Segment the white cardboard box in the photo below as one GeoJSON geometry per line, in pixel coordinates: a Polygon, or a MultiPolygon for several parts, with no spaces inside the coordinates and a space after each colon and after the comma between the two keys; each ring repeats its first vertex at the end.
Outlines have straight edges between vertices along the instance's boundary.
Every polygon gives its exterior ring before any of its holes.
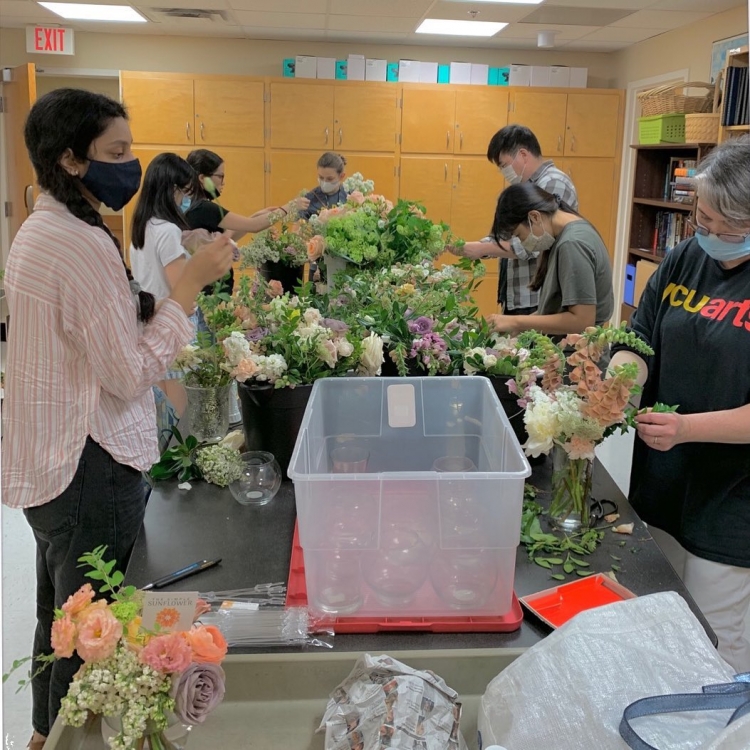
{"type": "Polygon", "coordinates": [[[485,64],[471,64],[470,83],[476,85],[488,85],[489,73],[489,65],[485,64]]]}
{"type": "Polygon", "coordinates": [[[416,60],[400,60],[399,65],[399,82],[409,82],[416,83],[420,81],[420,76],[421,62],[416,60]]]}
{"type": "Polygon", "coordinates": [[[570,87],[575,88],[586,88],[587,86],[588,68],[582,67],[583,68],[574,67],[570,67],[570,87]]]}
{"type": "Polygon", "coordinates": [[[374,81],[385,82],[387,78],[387,60],[375,59],[366,59],[365,74],[365,80],[370,81],[374,81]]]}
{"type": "Polygon", "coordinates": [[[530,84],[531,66],[525,65],[513,64],[510,66],[509,83],[510,86],[529,86],[530,84]]]}
{"type": "Polygon", "coordinates": [[[570,68],[566,66],[550,66],[551,75],[550,76],[551,79],[550,86],[560,88],[569,87],[570,83],[570,68]]]}
{"type": "Polygon", "coordinates": [[[347,74],[347,80],[365,80],[365,59],[364,55],[348,55],[347,74]]]}
{"type": "Polygon", "coordinates": [[[456,62],[450,62],[450,75],[449,82],[452,84],[471,84],[471,74],[472,64],[470,63],[456,62]]]}
{"type": "Polygon", "coordinates": [[[317,57],[313,56],[296,56],[295,63],[295,78],[302,78],[315,79],[317,76],[317,57]]]}
{"type": "Polygon", "coordinates": [[[438,79],[438,62],[433,62],[419,61],[419,82],[424,83],[437,83],[438,79]]]}
{"type": "Polygon", "coordinates": [[[328,79],[332,80],[335,79],[336,65],[336,58],[329,58],[317,57],[317,79],[328,79]]]}
{"type": "Polygon", "coordinates": [[[551,66],[531,66],[530,75],[530,85],[537,87],[547,87],[551,86],[551,66]]]}

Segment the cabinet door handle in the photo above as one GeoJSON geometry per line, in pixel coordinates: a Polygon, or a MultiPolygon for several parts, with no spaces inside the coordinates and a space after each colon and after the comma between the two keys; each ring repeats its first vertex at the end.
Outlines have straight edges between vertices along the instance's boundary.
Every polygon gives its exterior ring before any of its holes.
{"type": "Polygon", "coordinates": [[[325,131],[325,143],[327,146],[329,139],[329,128],[326,128],[325,131]]]}
{"type": "Polygon", "coordinates": [[[558,135],[557,146],[557,150],[558,152],[562,152],[562,135],[558,135]]]}
{"type": "Polygon", "coordinates": [[[458,166],[458,178],[457,180],[460,184],[461,178],[461,173],[462,169],[460,163],[458,166]]]}
{"type": "Polygon", "coordinates": [[[204,133],[204,124],[205,123],[201,122],[200,129],[200,134],[201,140],[205,140],[204,133]]]}
{"type": "Polygon", "coordinates": [[[446,134],[446,148],[447,150],[450,146],[450,130],[448,130],[446,134]]]}
{"type": "Polygon", "coordinates": [[[446,162],[444,165],[444,181],[447,181],[448,171],[448,166],[446,162]]]}
{"type": "Polygon", "coordinates": [[[574,134],[571,139],[571,151],[574,152],[576,151],[576,138],[574,134]]]}
{"type": "Polygon", "coordinates": [[[189,142],[190,140],[190,125],[189,121],[187,122],[186,123],[186,138],[189,142]]]}
{"type": "Polygon", "coordinates": [[[341,145],[343,141],[343,131],[340,127],[338,134],[339,134],[339,145],[341,145]]]}
{"type": "Polygon", "coordinates": [[[460,148],[462,151],[463,147],[464,135],[462,131],[460,134],[460,148]]]}

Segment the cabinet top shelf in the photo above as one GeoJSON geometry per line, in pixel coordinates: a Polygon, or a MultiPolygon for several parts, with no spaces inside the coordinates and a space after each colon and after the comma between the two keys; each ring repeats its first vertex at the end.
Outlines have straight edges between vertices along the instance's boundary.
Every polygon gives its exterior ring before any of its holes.
{"type": "Polygon", "coordinates": [[[691,212],[693,209],[693,203],[683,203],[660,200],[655,199],[641,198],[633,198],[634,203],[642,205],[653,206],[659,208],[670,210],[683,211],[691,212]]]}
{"type": "Polygon", "coordinates": [[[661,143],[659,144],[632,144],[631,147],[636,150],[697,150],[703,148],[713,147],[717,144],[711,143],[661,143]]]}

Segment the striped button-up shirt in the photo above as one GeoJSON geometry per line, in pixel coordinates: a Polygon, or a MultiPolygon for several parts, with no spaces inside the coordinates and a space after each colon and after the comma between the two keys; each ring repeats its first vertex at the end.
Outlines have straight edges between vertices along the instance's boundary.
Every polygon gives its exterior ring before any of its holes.
{"type": "Polygon", "coordinates": [[[145,327],[137,322],[137,309],[118,250],[104,230],[82,222],[49,195],[42,195],[12,244],[5,279],[10,315],[3,414],[2,467],[2,502],[9,507],[35,507],[58,497],[72,481],[88,434],[118,462],[145,471],[158,459],[156,420],[152,385],[162,378],[182,347],[191,341],[195,330],[182,309],[174,300],[163,300],[154,318],[145,327]]]}

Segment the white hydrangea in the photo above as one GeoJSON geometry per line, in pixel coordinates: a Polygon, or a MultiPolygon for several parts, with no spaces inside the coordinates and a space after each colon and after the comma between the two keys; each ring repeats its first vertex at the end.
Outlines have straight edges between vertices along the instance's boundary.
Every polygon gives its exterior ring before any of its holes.
{"type": "Polygon", "coordinates": [[[235,367],[244,359],[249,357],[251,352],[251,348],[249,343],[244,334],[240,332],[235,331],[223,341],[223,347],[226,355],[231,366],[235,367]]]}

